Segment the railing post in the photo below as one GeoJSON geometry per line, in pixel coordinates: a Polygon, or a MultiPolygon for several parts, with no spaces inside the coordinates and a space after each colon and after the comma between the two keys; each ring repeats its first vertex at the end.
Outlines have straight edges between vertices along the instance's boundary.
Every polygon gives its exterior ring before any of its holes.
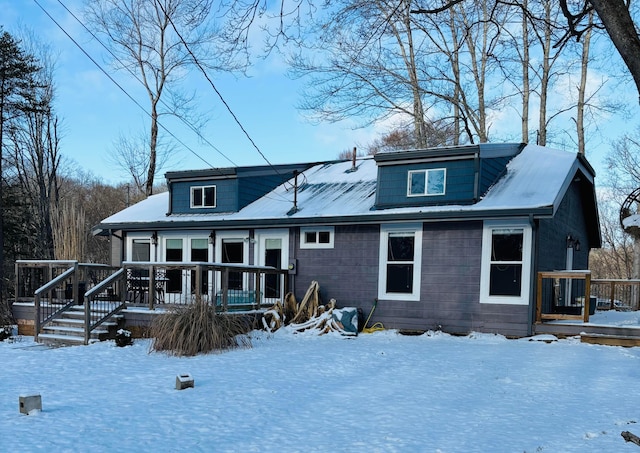
{"type": "Polygon", "coordinates": [[[222,311],[225,312],[227,311],[228,295],[228,272],[229,274],[228,268],[224,267],[221,271],[221,282],[222,300],[221,305],[222,303],[222,311]]]}
{"type": "Polygon", "coordinates": [[[41,321],[40,316],[40,296],[37,292],[35,295],[34,306],[35,311],[34,314],[34,339],[37,343],[40,329],[40,325],[41,321]]]}
{"type": "Polygon", "coordinates": [[[614,309],[615,288],[615,281],[612,280],[611,282],[610,297],[610,305],[609,309],[611,310],[614,309]]]}
{"type": "Polygon", "coordinates": [[[196,275],[195,282],[195,287],[196,303],[203,303],[202,292],[201,293],[202,279],[202,266],[201,264],[197,264],[195,270],[196,275]]]}
{"type": "Polygon", "coordinates": [[[586,324],[589,320],[590,306],[590,295],[591,277],[591,273],[585,273],[585,289],[584,306],[584,310],[583,319],[586,324]]]}
{"type": "MultiPolygon", "coordinates": [[[[260,272],[258,269],[255,274],[255,292],[254,305],[255,309],[259,309],[261,304],[261,299],[260,295],[261,289],[261,277],[260,272]]],[[[265,280],[266,278],[266,272],[262,274],[265,275],[265,280]]]]}
{"type": "Polygon", "coordinates": [[[72,293],[73,300],[75,304],[78,304],[79,298],[79,279],[78,264],[77,260],[74,264],[73,284],[72,293]]]}
{"type": "Polygon", "coordinates": [[[537,284],[536,307],[536,323],[540,323],[542,320],[542,293],[543,281],[542,274],[539,272],[537,276],[537,284]]]}
{"type": "Polygon", "coordinates": [[[152,310],[154,309],[155,296],[156,292],[156,286],[155,267],[152,265],[150,265],[148,270],[149,274],[148,287],[149,309],[152,310]]]}
{"type": "MultiPolygon", "coordinates": [[[[91,331],[91,303],[89,299],[85,295],[84,308],[84,344],[87,345],[89,344],[90,333],[91,331]]],[[[74,284],[74,292],[76,290],[74,284]]],[[[77,275],[75,279],[77,282],[77,275]]]]}

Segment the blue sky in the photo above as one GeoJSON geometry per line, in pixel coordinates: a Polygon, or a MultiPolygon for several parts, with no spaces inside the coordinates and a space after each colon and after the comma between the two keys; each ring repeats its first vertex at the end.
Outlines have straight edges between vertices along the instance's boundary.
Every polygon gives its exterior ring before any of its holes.
{"type": "MultiPolygon", "coordinates": [[[[29,28],[58,55],[55,82],[57,86],[57,110],[63,122],[62,153],[72,167],[91,172],[109,184],[127,181],[129,176],[112,162],[114,143],[120,135],[139,135],[146,131],[146,114],[119,89],[58,27],[42,10],[34,0],[0,0],[0,25],[13,34],[22,26],[29,28]]],[[[300,101],[301,83],[284,77],[286,69],[282,56],[274,53],[269,59],[259,61],[249,71],[250,77],[223,75],[215,75],[214,83],[259,148],[271,163],[284,163],[333,159],[343,150],[364,146],[386,129],[382,126],[354,130],[352,122],[315,125],[306,120],[295,107],[300,101]]],[[[209,119],[203,134],[227,159],[207,144],[203,144],[189,129],[174,122],[166,122],[166,127],[204,161],[179,144],[166,166],[160,170],[160,182],[165,171],[231,166],[230,160],[237,165],[261,165],[265,162],[241,131],[202,75],[195,73],[190,80],[197,93],[200,109],[209,119]]],[[[80,24],[66,12],[57,0],[37,0],[91,56],[146,109],[148,102],[142,86],[128,74],[113,71],[103,57],[97,43],[92,43],[80,24]]],[[[601,132],[589,140],[587,154],[599,175],[603,174],[602,159],[609,147],[609,142],[617,137],[627,128],[636,128],[633,118],[638,114],[637,95],[632,84],[625,83],[614,88],[629,100],[630,119],[613,115],[600,120],[601,132]]],[[[491,130],[494,137],[508,137],[511,125],[517,132],[520,121],[505,111],[495,120],[491,130]]],[[[81,0],[63,0],[64,4],[80,17],[81,0]]],[[[574,127],[568,117],[567,128],[574,127]]],[[[551,93],[559,97],[563,93],[551,93]]]]}
{"type": "MultiPolygon", "coordinates": [[[[63,121],[62,155],[75,162],[72,166],[83,168],[111,184],[127,180],[128,176],[107,157],[113,153],[114,142],[121,135],[136,135],[146,131],[146,114],[113,83],[57,26],[33,0],[0,0],[0,24],[12,34],[23,25],[32,30],[58,54],[55,81],[57,88],[57,111],[63,121]]],[[[214,79],[217,88],[261,151],[272,164],[333,159],[342,151],[371,141],[376,135],[372,128],[355,130],[348,123],[313,125],[296,109],[302,84],[284,77],[286,68],[282,57],[274,54],[269,60],[259,62],[249,70],[250,77],[225,75],[216,75],[214,79]]],[[[195,73],[192,78],[202,112],[206,112],[209,119],[203,136],[234,163],[240,165],[261,165],[266,163],[236,124],[204,77],[195,73]]],[[[90,42],[86,33],[56,0],[37,0],[94,59],[143,106],[148,109],[148,100],[141,85],[128,74],[113,71],[104,60],[97,45],[90,42]]],[[[179,145],[161,174],[173,170],[231,166],[231,162],[209,145],[202,143],[194,133],[182,125],[166,121],[167,128],[207,163],[179,145]]],[[[63,0],[64,4],[80,17],[80,0],[63,0]]]]}

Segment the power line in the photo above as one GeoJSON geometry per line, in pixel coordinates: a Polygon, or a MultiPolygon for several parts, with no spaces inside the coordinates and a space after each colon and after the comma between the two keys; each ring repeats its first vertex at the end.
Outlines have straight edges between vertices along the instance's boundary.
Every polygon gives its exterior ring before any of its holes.
{"type": "MultiPolygon", "coordinates": [[[[93,63],[102,72],[135,104],[147,115],[151,118],[151,114],[134,98],[92,57],[49,13],[39,2],[38,0],[33,0],[37,5],[56,25],[93,63]]],[[[208,161],[194,151],[177,137],[159,121],[158,122],[159,126],[179,143],[210,167],[214,167],[208,161]]]]}
{"type": "MultiPolygon", "coordinates": [[[[148,116],[152,115],[94,59],[39,2],[38,0],[33,0],[37,5],[52,21],[81,51],[91,62],[139,108],[148,116]]],[[[271,163],[254,142],[206,73],[200,63],[176,28],[170,17],[168,17],[169,21],[196,65],[205,76],[215,91],[218,96],[243,132],[247,137],[257,151],[272,169],[279,175],[284,177],[276,167],[271,163]]],[[[108,51],[115,60],[119,62],[121,66],[126,68],[130,74],[144,86],[144,82],[130,69],[93,33],[78,18],[61,0],[57,1],[76,21],[80,23],[87,32],[104,48],[108,51]]],[[[212,169],[222,173],[219,168],[215,167],[192,149],[181,140],[158,120],[158,125],[168,134],[180,144],[212,169]]],[[[197,129],[183,118],[179,117],[182,121],[204,141],[236,167],[239,167],[233,161],[202,136],[197,129]]],[[[278,194],[283,200],[288,201],[284,196],[278,194]]],[[[163,12],[165,8],[159,5],[163,12]]],[[[165,102],[161,100],[162,104],[166,106],[165,102]]],[[[224,175],[227,179],[231,176],[224,175]]]]}
{"type": "MultiPolygon", "coordinates": [[[[139,82],[144,86],[146,85],[133,70],[129,66],[122,63],[118,56],[113,53],[111,49],[102,42],[61,0],[57,1],[100,45],[124,68],[139,82]]],[[[236,163],[221,151],[201,134],[199,130],[184,118],[180,115],[176,115],[180,121],[184,123],[188,127],[202,140],[228,161],[234,166],[238,166],[236,163]]],[[[210,167],[214,167],[200,156],[191,150],[194,154],[210,166],[210,167]]],[[[170,108],[164,101],[162,98],[160,101],[165,107],[170,108]]]]}
{"type": "Polygon", "coordinates": [[[259,148],[244,127],[230,107],[209,76],[197,58],[188,45],[186,41],[178,30],[172,19],[167,13],[162,4],[159,1],[157,4],[163,12],[163,13],[168,20],[176,34],[193,60],[194,63],[202,73],[236,123],[240,128],[251,144],[270,167],[276,171],[276,173],[280,174],[278,171],[259,148]]]}

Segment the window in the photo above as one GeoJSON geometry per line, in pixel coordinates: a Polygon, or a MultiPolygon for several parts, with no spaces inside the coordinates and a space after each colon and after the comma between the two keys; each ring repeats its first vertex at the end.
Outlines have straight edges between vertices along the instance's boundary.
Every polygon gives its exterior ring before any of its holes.
{"type": "Polygon", "coordinates": [[[131,257],[131,261],[141,261],[146,262],[150,261],[150,240],[145,240],[133,239],[132,244],[131,257]]]}
{"type": "MultiPolygon", "coordinates": [[[[227,263],[240,264],[244,263],[244,243],[242,239],[222,239],[222,263],[227,264],[227,263]]],[[[236,271],[228,271],[228,288],[235,290],[243,290],[243,273],[236,271]]]]}
{"type": "MultiPolygon", "coordinates": [[[[166,239],[165,244],[165,260],[168,262],[183,262],[183,240],[179,238],[175,239],[166,239]]],[[[182,292],[182,274],[180,269],[170,269],[166,271],[167,282],[166,291],[169,293],[178,293],[182,292]]]]}
{"type": "Polygon", "coordinates": [[[498,224],[487,221],[484,228],[483,237],[481,287],[481,302],[486,303],[525,304],[529,303],[531,239],[531,229],[529,225],[505,224],[498,224]]]}
{"type": "Polygon", "coordinates": [[[205,208],[216,207],[216,186],[203,186],[201,187],[191,187],[191,208],[205,208]]]}
{"type": "Polygon", "coordinates": [[[422,225],[416,224],[396,226],[385,226],[381,227],[379,266],[379,280],[378,297],[383,299],[398,300],[419,300],[420,294],[421,259],[422,249],[422,225]]]}
{"type": "Polygon", "coordinates": [[[321,228],[301,228],[300,243],[300,248],[306,249],[313,248],[334,248],[334,227],[323,227],[321,228]]]}
{"type": "Polygon", "coordinates": [[[445,195],[446,180],[446,169],[440,169],[418,170],[409,171],[408,176],[408,187],[407,196],[422,196],[445,195]]]}

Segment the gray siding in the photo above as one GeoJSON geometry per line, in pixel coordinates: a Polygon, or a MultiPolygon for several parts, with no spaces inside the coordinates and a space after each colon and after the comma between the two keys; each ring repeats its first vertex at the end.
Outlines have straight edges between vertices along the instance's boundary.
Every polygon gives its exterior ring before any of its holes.
{"type": "Polygon", "coordinates": [[[238,181],[234,179],[213,180],[187,181],[174,182],[171,186],[171,199],[172,213],[180,214],[187,213],[233,212],[238,210],[238,181]],[[190,204],[190,196],[191,187],[195,186],[198,187],[216,185],[216,208],[205,208],[191,209],[190,204]]]}
{"type": "Polygon", "coordinates": [[[296,234],[292,238],[293,257],[298,259],[298,265],[297,274],[294,278],[296,300],[301,301],[312,280],[318,281],[323,304],[328,302],[332,298],[336,299],[338,306],[342,307],[347,306],[360,307],[368,314],[377,296],[378,272],[379,226],[375,225],[359,225],[355,226],[335,226],[334,249],[299,249],[299,229],[295,228],[296,234]]]}
{"type": "MultiPolygon", "coordinates": [[[[423,237],[423,260],[420,301],[400,301],[380,300],[369,323],[382,322],[386,328],[424,331],[432,329],[441,329],[449,333],[466,334],[473,331],[497,333],[513,336],[524,336],[529,333],[528,306],[480,304],[479,300],[482,222],[464,222],[425,223],[423,237]]],[[[319,282],[322,302],[326,303],[332,298],[336,299],[338,306],[353,306],[361,308],[366,319],[377,296],[380,234],[377,226],[336,226],[335,231],[335,247],[331,249],[300,249],[298,234],[292,240],[292,252],[298,260],[298,271],[295,277],[295,292],[297,300],[301,301],[312,279],[319,282]]]]}
{"type": "Polygon", "coordinates": [[[473,202],[474,192],[475,171],[473,159],[447,162],[436,162],[400,165],[386,166],[380,166],[378,170],[378,181],[376,206],[383,208],[394,206],[408,206],[461,203],[469,203],[473,202]],[[446,168],[446,191],[444,195],[439,196],[407,197],[407,190],[408,172],[412,170],[433,169],[446,168]]]}

